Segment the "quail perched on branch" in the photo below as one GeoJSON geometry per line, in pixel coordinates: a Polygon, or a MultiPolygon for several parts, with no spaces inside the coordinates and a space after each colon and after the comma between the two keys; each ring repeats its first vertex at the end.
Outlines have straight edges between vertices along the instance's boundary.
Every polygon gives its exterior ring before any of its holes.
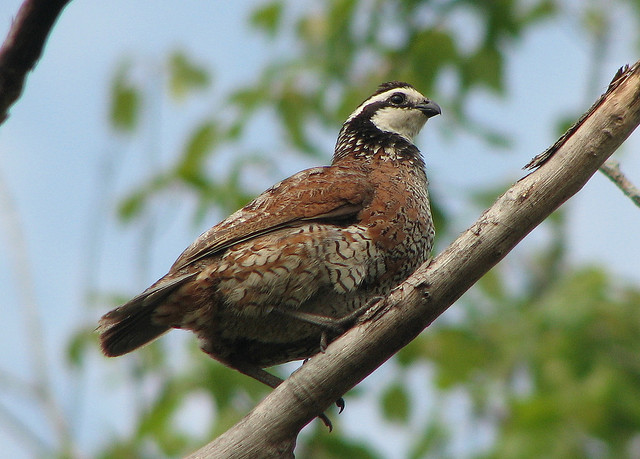
{"type": "Polygon", "coordinates": [[[325,333],[338,334],[350,325],[350,321],[373,299],[387,294],[428,258],[434,236],[423,159],[413,140],[428,119],[441,113],[440,107],[407,83],[395,81],[383,84],[348,117],[340,132],[331,165],[304,170],[273,186],[244,207],[204,233],[180,255],[167,274],[138,296],[102,317],[98,329],[103,352],[108,356],[120,356],[150,342],[172,328],[190,329],[197,335],[202,350],[218,361],[275,388],[282,380],[265,371],[265,367],[310,357],[320,351],[325,333]]]}

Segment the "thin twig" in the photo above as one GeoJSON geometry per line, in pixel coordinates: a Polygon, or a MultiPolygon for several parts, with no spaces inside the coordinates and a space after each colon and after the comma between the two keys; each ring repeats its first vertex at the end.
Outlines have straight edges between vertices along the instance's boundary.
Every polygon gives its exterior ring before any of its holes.
{"type": "Polygon", "coordinates": [[[4,394],[11,394],[11,397],[16,396],[22,397],[25,401],[34,402],[38,400],[38,396],[36,388],[32,383],[22,379],[0,368],[0,388],[4,394]]]}
{"type": "Polygon", "coordinates": [[[0,420],[4,419],[4,423],[20,437],[23,439],[22,444],[25,444],[32,448],[38,457],[47,457],[51,452],[52,448],[35,432],[9,409],[0,403],[0,420]]]}
{"type": "Polygon", "coordinates": [[[54,24],[64,7],[68,4],[70,0],[26,0],[22,5],[0,50],[0,124],[6,120],[9,109],[21,95],[27,73],[32,70],[40,57],[48,36],[54,24]]]}
{"type": "Polygon", "coordinates": [[[0,221],[3,222],[7,241],[7,254],[11,257],[17,293],[21,299],[19,308],[24,316],[27,341],[31,361],[33,376],[33,386],[37,398],[42,404],[61,442],[63,449],[68,447],[71,443],[71,435],[63,412],[56,400],[50,375],[43,330],[40,313],[35,293],[36,289],[28,256],[27,245],[17,209],[1,173],[0,174],[0,221]]]}
{"type": "Polygon", "coordinates": [[[600,167],[600,171],[619,187],[619,189],[628,197],[629,197],[636,206],[640,207],[640,189],[639,189],[631,183],[621,171],[619,162],[609,159],[600,167]]]}

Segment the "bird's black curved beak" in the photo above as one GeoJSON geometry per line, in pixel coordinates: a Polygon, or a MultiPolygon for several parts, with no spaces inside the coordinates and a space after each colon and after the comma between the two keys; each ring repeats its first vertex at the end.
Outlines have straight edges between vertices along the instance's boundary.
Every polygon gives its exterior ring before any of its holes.
{"type": "Polygon", "coordinates": [[[440,106],[436,103],[432,101],[426,100],[422,103],[417,105],[416,108],[422,111],[422,113],[429,118],[438,115],[442,113],[440,106]]]}

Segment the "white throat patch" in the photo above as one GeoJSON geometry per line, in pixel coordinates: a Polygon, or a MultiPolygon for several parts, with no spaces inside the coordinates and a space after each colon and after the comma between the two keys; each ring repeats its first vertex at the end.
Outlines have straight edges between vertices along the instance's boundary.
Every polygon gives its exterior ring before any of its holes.
{"type": "Polygon", "coordinates": [[[389,132],[397,134],[407,139],[408,141],[413,142],[413,138],[417,135],[427,121],[427,117],[418,109],[391,107],[386,107],[377,111],[371,119],[371,122],[380,130],[384,132],[389,132]]]}

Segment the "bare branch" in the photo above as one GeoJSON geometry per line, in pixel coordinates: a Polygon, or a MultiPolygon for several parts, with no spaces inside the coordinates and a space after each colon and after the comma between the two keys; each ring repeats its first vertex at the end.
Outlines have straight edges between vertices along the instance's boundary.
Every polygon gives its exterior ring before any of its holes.
{"type": "Polygon", "coordinates": [[[42,52],[47,38],[52,27],[62,10],[70,0],[25,0],[21,7],[5,41],[0,49],[0,124],[4,122],[8,116],[8,111],[10,107],[20,96],[23,88],[27,73],[33,69],[42,52]]]}
{"type": "Polygon", "coordinates": [[[640,123],[640,62],[632,68],[624,70],[597,104],[548,153],[543,160],[535,164],[538,169],[522,179],[503,194],[472,226],[431,262],[420,267],[416,272],[369,312],[362,322],[329,345],[325,353],[316,355],[277,388],[237,424],[188,458],[217,458],[292,457],[296,439],[301,428],[413,339],[449,307],[483,275],[497,263],[531,231],[563,203],[580,190],[589,179],[640,123]]]}
{"type": "Polygon", "coordinates": [[[600,171],[618,186],[624,194],[632,200],[636,206],[640,206],[640,190],[631,183],[621,171],[619,163],[615,160],[609,159],[600,167],[600,171]]]}

